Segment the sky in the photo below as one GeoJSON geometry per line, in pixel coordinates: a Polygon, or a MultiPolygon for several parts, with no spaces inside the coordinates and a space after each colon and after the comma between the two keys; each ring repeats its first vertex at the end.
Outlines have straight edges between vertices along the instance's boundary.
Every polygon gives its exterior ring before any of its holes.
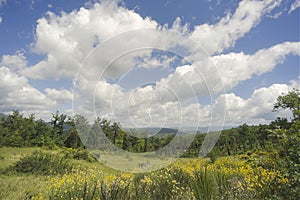
{"type": "Polygon", "coordinates": [[[57,110],[68,115],[82,114],[92,121],[96,117],[105,118],[119,122],[124,127],[159,127],[236,126],[244,123],[253,124],[268,123],[278,117],[290,117],[291,113],[287,111],[271,112],[277,97],[295,88],[299,88],[299,57],[300,53],[299,32],[299,0],[201,0],[146,1],[128,0],[77,1],[37,0],[0,0],[0,112],[7,113],[17,109],[27,115],[34,112],[37,119],[41,118],[47,121],[51,119],[51,114],[57,110]]]}

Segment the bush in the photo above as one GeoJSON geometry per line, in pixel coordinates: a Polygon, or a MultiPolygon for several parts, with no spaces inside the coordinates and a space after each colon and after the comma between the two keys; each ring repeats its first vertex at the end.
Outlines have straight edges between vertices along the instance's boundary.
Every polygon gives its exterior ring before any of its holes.
{"type": "Polygon", "coordinates": [[[50,153],[45,153],[41,151],[35,151],[30,155],[26,156],[22,158],[13,166],[13,170],[17,172],[24,173],[29,173],[45,175],[58,174],[63,174],[71,170],[73,166],[73,165],[69,163],[69,160],[59,155],[50,153]]]}
{"type": "Polygon", "coordinates": [[[89,154],[89,151],[85,149],[73,149],[69,148],[71,149],[66,149],[62,151],[63,156],[68,159],[84,160],[90,162],[95,162],[96,160],[90,152],[89,154]]]}

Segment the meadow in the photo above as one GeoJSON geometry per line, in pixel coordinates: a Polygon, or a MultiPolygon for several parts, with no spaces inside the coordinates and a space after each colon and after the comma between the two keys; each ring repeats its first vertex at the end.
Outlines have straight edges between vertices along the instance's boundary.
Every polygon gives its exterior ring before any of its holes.
{"type": "Polygon", "coordinates": [[[264,199],[267,197],[276,196],[288,181],[281,172],[263,166],[272,166],[275,161],[270,158],[268,153],[261,152],[257,154],[242,155],[230,157],[221,157],[212,162],[210,158],[180,158],[174,163],[162,169],[148,173],[126,173],[114,170],[93,159],[84,149],[77,149],[62,148],[51,150],[43,148],[22,148],[2,147],[0,150],[1,155],[0,166],[1,173],[0,178],[0,198],[3,199],[264,199]],[[256,163],[260,159],[260,166],[256,163]]]}

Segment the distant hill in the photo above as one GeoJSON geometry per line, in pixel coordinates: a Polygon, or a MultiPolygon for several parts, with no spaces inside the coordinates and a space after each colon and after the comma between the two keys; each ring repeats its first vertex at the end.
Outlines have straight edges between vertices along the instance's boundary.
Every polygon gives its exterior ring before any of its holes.
{"type": "MultiPolygon", "coordinates": [[[[209,129],[209,131],[213,131],[224,130],[234,128],[234,126],[226,126],[222,127],[213,126],[209,127],[197,127],[199,128],[191,127],[184,127],[179,131],[175,128],[162,128],[156,127],[142,128],[138,128],[134,129],[136,130],[143,133],[154,134],[160,133],[177,134],[185,134],[200,133],[207,133],[209,129]]],[[[130,128],[125,128],[125,130],[130,130],[130,128]]]]}
{"type": "Polygon", "coordinates": [[[162,128],[154,127],[151,127],[147,128],[134,128],[136,129],[128,128],[124,128],[125,131],[129,130],[130,133],[130,130],[136,130],[138,132],[150,134],[150,135],[155,134],[165,133],[172,134],[177,134],[178,130],[179,129],[167,128],[162,128]]]}

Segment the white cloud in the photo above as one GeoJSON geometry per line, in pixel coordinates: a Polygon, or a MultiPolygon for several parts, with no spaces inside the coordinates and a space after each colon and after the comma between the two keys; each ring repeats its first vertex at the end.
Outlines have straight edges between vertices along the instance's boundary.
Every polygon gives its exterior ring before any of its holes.
{"type": "Polygon", "coordinates": [[[166,78],[164,78],[157,82],[157,87],[152,91],[163,100],[168,101],[177,100],[172,96],[167,96],[166,90],[158,85],[163,85],[176,94],[178,99],[189,99],[196,95],[197,96],[208,96],[224,92],[223,90],[232,89],[243,81],[250,79],[255,75],[260,75],[268,72],[274,69],[279,64],[283,63],[287,55],[300,55],[300,43],[294,42],[287,42],[285,43],[279,44],[269,48],[261,50],[252,55],[247,55],[243,53],[232,53],[210,57],[207,59],[201,60],[191,65],[178,66],[175,71],[166,78]]]}
{"type": "Polygon", "coordinates": [[[2,23],[3,19],[0,15],[0,25],[2,23]]]}
{"type": "Polygon", "coordinates": [[[95,90],[97,103],[100,104],[102,108],[109,107],[113,101],[116,101],[121,100],[120,97],[124,98],[124,92],[123,94],[122,89],[119,85],[115,84],[110,84],[104,81],[99,81],[96,86],[95,90]]]}
{"type": "Polygon", "coordinates": [[[1,67],[0,69],[1,71],[0,75],[1,75],[0,83],[1,96],[7,96],[11,91],[15,91],[16,89],[20,89],[22,86],[27,85],[27,79],[24,77],[20,76],[15,73],[12,73],[9,69],[5,67],[1,67]]]}
{"type": "Polygon", "coordinates": [[[283,63],[287,55],[295,55],[300,56],[300,42],[287,42],[285,43],[279,44],[266,49],[259,50],[259,51],[252,55],[247,55],[243,53],[231,53],[223,55],[215,56],[211,58],[211,62],[217,67],[219,71],[222,76],[222,81],[226,89],[230,89],[237,85],[242,81],[249,79],[254,75],[260,75],[270,71],[276,67],[279,64],[283,63]]]}
{"type": "MultiPolygon", "coordinates": [[[[33,46],[35,52],[45,54],[47,55],[47,59],[40,62],[34,66],[25,70],[25,74],[29,77],[42,79],[48,77],[54,77],[58,78],[63,77],[70,77],[74,76],[80,65],[85,57],[94,47],[96,45],[106,40],[123,32],[129,31],[140,28],[156,28],[158,23],[148,18],[143,19],[141,16],[132,11],[122,7],[118,7],[116,2],[105,1],[101,3],[95,3],[90,9],[82,8],[78,11],[73,11],[70,13],[64,13],[60,16],[55,15],[54,13],[48,12],[47,17],[39,19],[36,31],[36,40],[33,46]]],[[[111,47],[111,49],[106,49],[107,53],[115,51],[119,48],[119,44],[115,42],[115,46],[111,47]]],[[[130,38],[131,42],[134,38],[130,38]]]]}
{"type": "Polygon", "coordinates": [[[40,112],[42,113],[46,111],[49,113],[51,108],[55,108],[56,104],[55,102],[51,100],[44,94],[30,85],[29,86],[28,80],[24,77],[17,74],[11,71],[5,67],[0,67],[0,108],[1,112],[8,112],[17,109],[25,113],[36,112],[37,117],[45,117],[43,116],[39,116],[40,112]]]}
{"type": "Polygon", "coordinates": [[[268,87],[259,88],[255,90],[250,98],[246,99],[239,97],[232,93],[228,94],[222,95],[218,98],[216,106],[221,102],[225,102],[226,108],[226,120],[228,124],[236,125],[243,123],[255,124],[260,123],[267,123],[279,116],[284,117],[288,117],[292,114],[288,111],[282,111],[278,113],[272,112],[273,106],[276,102],[276,98],[280,95],[285,94],[293,88],[293,85],[281,84],[274,84],[268,87]]]}
{"type": "MultiPolygon", "coordinates": [[[[221,53],[225,49],[229,47],[234,46],[235,42],[242,37],[260,22],[261,18],[267,13],[271,11],[280,4],[281,0],[273,0],[257,1],[245,0],[240,2],[238,7],[233,15],[229,14],[225,17],[220,20],[217,24],[212,25],[206,24],[200,25],[195,27],[195,30],[191,33],[190,38],[195,41],[194,51],[198,51],[203,49],[210,55],[217,53],[221,53]]],[[[194,60],[192,56],[191,59],[194,60]]]]}
{"type": "Polygon", "coordinates": [[[72,101],[73,96],[72,92],[68,91],[70,90],[63,89],[59,90],[52,88],[46,88],[45,91],[47,95],[49,98],[54,100],[58,103],[62,104],[71,103],[72,101]]]}
{"type": "MultiPolygon", "coordinates": [[[[47,58],[33,66],[24,70],[24,73],[27,77],[41,79],[49,77],[54,77],[58,79],[62,77],[73,77],[83,61],[86,55],[98,44],[121,33],[142,28],[155,28],[166,29],[166,26],[160,27],[158,23],[148,18],[143,18],[133,11],[120,6],[115,2],[104,1],[100,3],[96,3],[89,8],[82,8],[78,11],[73,11],[70,13],[63,13],[59,16],[48,11],[47,17],[39,19],[36,31],[36,40],[33,45],[34,52],[46,54],[47,58]]],[[[251,1],[245,0],[240,2],[239,6],[232,16],[229,14],[214,25],[205,24],[200,26],[196,26],[194,32],[189,32],[189,24],[181,25],[180,17],[176,19],[172,28],[190,37],[195,43],[180,41],[172,34],[157,30],[157,33],[149,31],[139,35],[132,35],[128,34],[120,38],[105,49],[106,59],[113,57],[127,48],[145,46],[152,47],[158,44],[167,49],[177,45],[186,45],[186,48],[194,51],[188,60],[193,61],[199,58],[199,52],[199,48],[203,47],[210,55],[218,52],[222,52],[224,49],[234,45],[235,41],[251,30],[256,25],[257,25],[264,14],[269,12],[279,5],[280,1],[276,0],[256,1],[251,1]]],[[[114,76],[134,67],[134,55],[130,56],[127,55],[126,59],[121,59],[114,65],[116,66],[121,63],[123,67],[119,67],[107,73],[114,76]]],[[[105,61],[103,57],[94,53],[96,63],[89,63],[92,65],[104,65],[105,61]]],[[[204,53],[202,48],[200,53],[204,53]]]]}
{"type": "Polygon", "coordinates": [[[300,7],[300,0],[295,0],[293,4],[291,6],[289,11],[288,12],[289,14],[296,10],[296,9],[300,7]]]}
{"type": "Polygon", "coordinates": [[[285,84],[274,84],[268,87],[259,88],[254,91],[250,98],[244,99],[233,93],[222,94],[213,99],[212,105],[208,104],[202,105],[197,102],[193,102],[185,105],[180,99],[173,101],[161,101],[160,97],[156,96],[156,92],[152,86],[148,86],[137,90],[126,93],[122,92],[120,87],[116,85],[111,85],[104,82],[99,82],[99,90],[96,91],[96,104],[94,108],[91,102],[89,106],[85,104],[81,112],[89,116],[93,119],[94,111],[101,117],[104,117],[118,121],[125,127],[143,127],[147,126],[160,127],[172,127],[187,126],[196,127],[199,122],[199,126],[207,126],[210,124],[213,126],[218,126],[222,124],[225,116],[223,112],[226,112],[225,125],[238,125],[244,123],[254,124],[261,123],[267,123],[279,117],[291,117],[290,111],[280,111],[279,113],[271,112],[277,97],[291,90],[297,85],[297,81],[292,81],[289,85],[285,84]]]}
{"type": "Polygon", "coordinates": [[[285,12],[281,11],[279,12],[278,12],[272,15],[268,15],[266,16],[272,19],[276,19],[280,17],[280,16],[285,12]]]}
{"type": "MultiPolygon", "coordinates": [[[[158,68],[170,69],[172,65],[175,61],[181,59],[176,55],[172,56],[162,55],[155,56],[151,55],[151,51],[149,51],[149,53],[142,57],[137,57],[136,64],[137,62],[137,67],[141,67],[149,69],[158,68]]],[[[165,52],[160,52],[157,54],[162,54],[165,52]]]]}
{"type": "Polygon", "coordinates": [[[3,55],[1,59],[0,66],[3,66],[9,68],[11,71],[18,72],[23,69],[27,66],[27,62],[26,57],[21,53],[17,53],[19,54],[11,55],[3,55]]]}

